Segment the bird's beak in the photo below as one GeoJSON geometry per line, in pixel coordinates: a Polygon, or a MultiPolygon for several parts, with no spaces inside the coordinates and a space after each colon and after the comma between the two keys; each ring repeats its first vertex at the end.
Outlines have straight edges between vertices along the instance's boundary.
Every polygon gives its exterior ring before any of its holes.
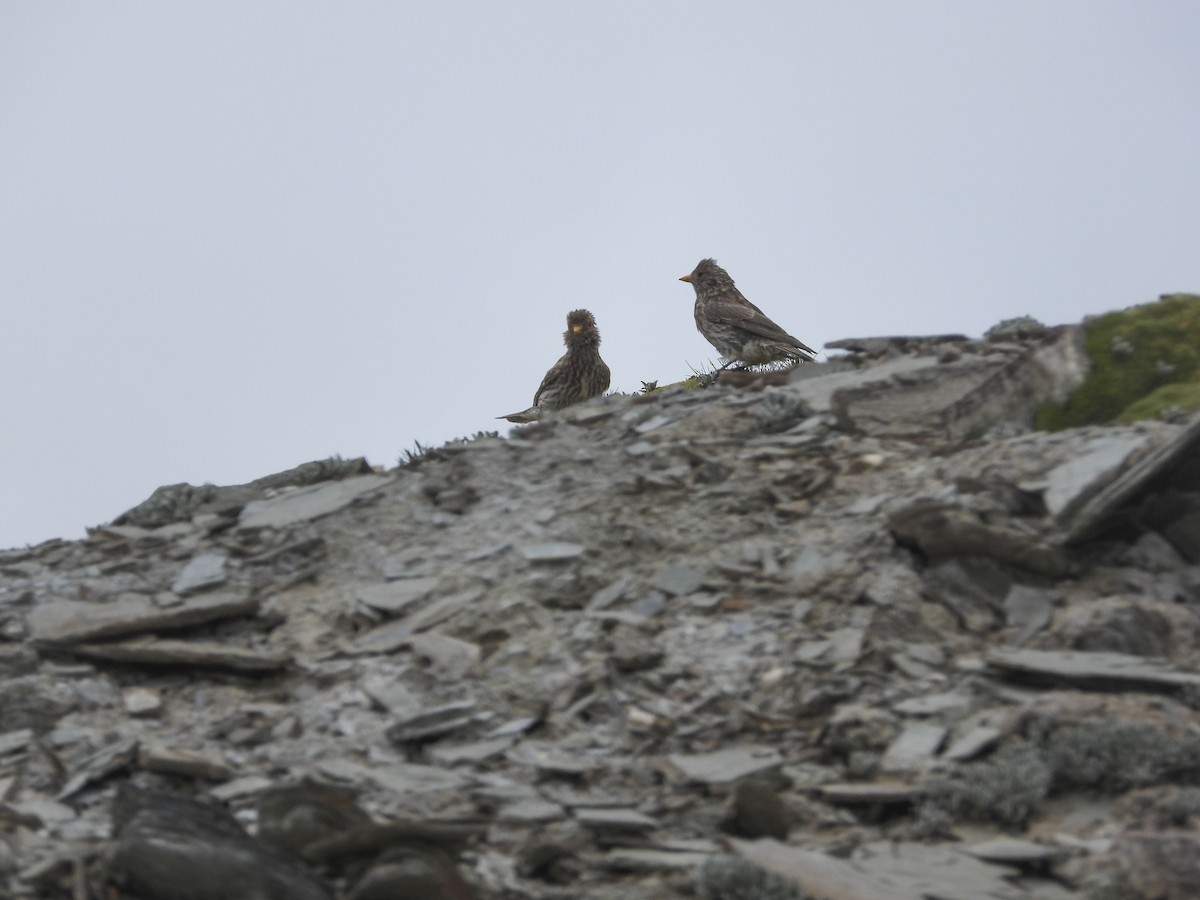
{"type": "Polygon", "coordinates": [[[693,278],[691,274],[689,274],[679,278],[680,281],[688,283],[693,283],[693,278]]]}
{"type": "Polygon", "coordinates": [[[583,326],[579,324],[576,324],[571,327],[572,332],[577,334],[583,332],[583,326]]]}

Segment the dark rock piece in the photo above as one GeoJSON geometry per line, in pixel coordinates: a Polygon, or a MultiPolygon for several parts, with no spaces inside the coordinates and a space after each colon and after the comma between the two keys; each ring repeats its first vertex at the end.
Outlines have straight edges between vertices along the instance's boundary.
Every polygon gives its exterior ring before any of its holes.
{"type": "Polygon", "coordinates": [[[1141,831],[1126,832],[1118,836],[1114,843],[1113,852],[1122,881],[1121,887],[1128,892],[1122,896],[1153,898],[1160,900],[1187,900],[1196,896],[1196,888],[1200,883],[1200,838],[1194,830],[1179,829],[1159,832],[1141,831]]]}
{"type": "Polygon", "coordinates": [[[828,802],[846,806],[865,805],[875,806],[884,805],[910,805],[920,798],[921,790],[918,786],[897,782],[872,782],[870,783],[843,783],[822,785],[818,790],[819,796],[828,802]]]}
{"type": "Polygon", "coordinates": [[[56,797],[59,801],[73,796],[84,788],[130,766],[136,758],[138,749],[138,740],[131,738],[119,740],[97,751],[83,761],[56,797]]]}
{"type": "Polygon", "coordinates": [[[67,685],[54,682],[38,674],[0,680],[0,722],[5,731],[30,728],[39,733],[49,730],[58,719],[74,709],[78,704],[78,698],[67,685]]]}
{"type": "Polygon", "coordinates": [[[725,831],[746,838],[770,837],[779,840],[786,840],[792,821],[791,811],[771,784],[757,779],[749,779],[738,783],[734,789],[721,826],[725,831]]]}
{"type": "Polygon", "coordinates": [[[333,458],[303,463],[289,470],[260,478],[243,485],[231,486],[216,486],[209,484],[198,486],[182,483],[157,488],[147,500],[112,520],[114,526],[137,526],[145,528],[154,528],[189,519],[197,513],[232,513],[268,489],[317,483],[323,481],[370,473],[371,469],[365,458],[346,460],[333,458]]]}
{"type": "Polygon", "coordinates": [[[633,809],[611,808],[581,808],[575,810],[575,817],[583,825],[597,831],[615,832],[644,832],[653,830],[658,827],[658,821],[633,809]]]}
{"type": "Polygon", "coordinates": [[[939,602],[952,612],[964,629],[973,633],[986,633],[1000,626],[1004,600],[1011,588],[1011,576],[997,563],[989,559],[975,558],[940,562],[928,569],[926,577],[926,595],[939,602]]]}
{"type": "Polygon", "coordinates": [[[346,788],[322,784],[307,779],[297,784],[275,787],[263,794],[258,803],[258,839],[269,845],[294,856],[303,856],[306,848],[320,841],[372,824],[369,816],[356,803],[352,792],[346,788]]]}
{"type": "Polygon", "coordinates": [[[468,725],[474,720],[476,705],[473,701],[463,701],[421,711],[398,721],[387,729],[388,739],[396,743],[406,743],[428,741],[447,735],[468,725]]]}
{"type": "Polygon", "coordinates": [[[71,652],[83,658],[138,665],[215,668],[248,673],[264,673],[282,670],[289,664],[286,655],[211,642],[174,640],[143,639],[135,641],[100,644],[84,644],[71,648],[71,652]]]}
{"type": "Polygon", "coordinates": [[[1129,521],[1136,516],[1137,507],[1144,498],[1174,482],[1182,481],[1186,490],[1194,476],[1195,461],[1200,455],[1200,416],[1197,416],[1183,431],[1139,460],[1114,478],[1086,502],[1071,509],[1060,521],[1067,531],[1066,540],[1068,544],[1089,540],[1129,521]]]}
{"type": "Polygon", "coordinates": [[[374,863],[347,895],[347,900],[397,900],[401,898],[420,898],[424,900],[475,900],[477,895],[473,888],[462,878],[452,860],[446,854],[430,848],[414,847],[392,851],[374,863]]]}
{"type": "Polygon", "coordinates": [[[1093,690],[1143,690],[1168,692],[1200,686],[1200,674],[1177,671],[1159,662],[1125,654],[1072,651],[1051,651],[997,648],[987,653],[986,660],[989,668],[1005,677],[1046,685],[1064,685],[1093,690]]]}
{"type": "Polygon", "coordinates": [[[897,542],[918,551],[929,560],[937,560],[958,557],[984,557],[1033,573],[1050,577],[1064,577],[1073,573],[1076,568],[1062,550],[1036,540],[1020,531],[981,523],[975,515],[961,508],[943,505],[918,504],[893,515],[888,525],[897,542]]]}
{"type": "MultiPolygon", "coordinates": [[[[1174,641],[1179,638],[1190,647],[1193,643],[1187,640],[1187,630],[1168,614],[1177,610],[1120,598],[1107,598],[1099,602],[1069,609],[1065,613],[1065,619],[1055,630],[1073,649],[1082,651],[1120,653],[1146,657],[1171,658],[1174,641]]],[[[1194,619],[1192,625],[1193,637],[1196,630],[1194,619]]]]}
{"type": "Polygon", "coordinates": [[[396,821],[385,824],[369,824],[321,838],[305,846],[303,857],[310,862],[343,866],[353,860],[372,859],[397,847],[413,848],[432,847],[451,855],[457,855],[470,843],[486,833],[486,825],[474,822],[396,821]]]}
{"type": "Polygon", "coordinates": [[[224,809],[184,797],[153,793],[123,785],[113,806],[114,832],[117,838],[106,864],[104,883],[124,895],[177,900],[331,900],[332,894],[319,882],[273,848],[251,838],[224,809]]]}

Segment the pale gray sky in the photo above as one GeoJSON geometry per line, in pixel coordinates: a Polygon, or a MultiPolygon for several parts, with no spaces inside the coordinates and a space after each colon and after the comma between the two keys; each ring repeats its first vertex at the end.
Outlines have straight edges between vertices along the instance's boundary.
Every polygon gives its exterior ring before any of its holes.
{"type": "Polygon", "coordinates": [[[1089,0],[850,2],[307,2],[303,1],[0,3],[0,284],[5,314],[0,336],[0,548],[83,534],[170,482],[238,483],[334,453],[392,466],[404,448],[504,426],[492,417],[525,407],[560,347],[566,311],[583,305],[596,314],[615,389],[680,378],[716,355],[693,328],[691,288],[674,280],[704,256],[717,256],[749,298],[810,346],[846,336],[983,330],[1002,318],[1028,313],[1053,324],[1199,287],[1200,3],[1089,0]]]}

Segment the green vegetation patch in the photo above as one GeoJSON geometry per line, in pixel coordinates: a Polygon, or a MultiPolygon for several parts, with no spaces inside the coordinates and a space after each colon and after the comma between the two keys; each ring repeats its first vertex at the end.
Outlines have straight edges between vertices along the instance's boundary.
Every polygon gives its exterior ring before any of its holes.
{"type": "Polygon", "coordinates": [[[1065,402],[1044,404],[1035,417],[1035,428],[1052,431],[1092,424],[1133,421],[1161,416],[1176,409],[1200,409],[1200,295],[1173,293],[1156,302],[1102,316],[1086,325],[1085,351],[1094,366],[1083,383],[1065,402]]]}

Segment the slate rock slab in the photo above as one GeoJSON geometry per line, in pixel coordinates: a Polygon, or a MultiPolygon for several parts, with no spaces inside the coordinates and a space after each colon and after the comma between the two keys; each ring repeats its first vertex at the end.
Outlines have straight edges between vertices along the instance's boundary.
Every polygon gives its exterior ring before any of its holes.
{"type": "Polygon", "coordinates": [[[941,726],[920,722],[907,724],[886,750],[880,764],[881,769],[886,772],[899,772],[918,771],[924,768],[942,744],[947,730],[941,726]]]}
{"type": "Polygon", "coordinates": [[[585,548],[580,544],[568,542],[548,542],[538,544],[526,545],[519,548],[520,555],[528,561],[537,563],[560,562],[571,560],[582,556],[585,548]]]}
{"type": "Polygon", "coordinates": [[[393,580],[383,584],[365,585],[356,592],[356,599],[361,603],[374,609],[393,614],[400,613],[412,605],[428,597],[437,587],[440,581],[438,577],[430,576],[393,580]]]}
{"type": "Polygon", "coordinates": [[[727,785],[753,775],[762,775],[777,772],[782,765],[783,759],[775,748],[751,747],[734,748],[701,754],[673,754],[667,758],[686,780],[711,785],[727,785]]]}
{"type": "Polygon", "coordinates": [[[322,483],[294,490],[269,499],[252,501],[241,510],[237,529],[283,528],[327,515],[349,505],[359,498],[381,489],[395,481],[390,475],[366,475],[333,482],[322,483]]]}
{"type": "Polygon", "coordinates": [[[1179,671],[1161,662],[1136,656],[1107,652],[1055,651],[997,648],[986,654],[987,665],[993,671],[1008,678],[1047,685],[1064,685],[1094,690],[1135,689],[1170,691],[1200,684],[1200,674],[1179,671]]]}
{"type": "Polygon", "coordinates": [[[228,900],[231,896],[291,898],[295,900],[333,900],[329,891],[317,880],[279,852],[249,836],[231,816],[218,807],[179,796],[153,793],[123,786],[113,813],[116,841],[107,867],[108,880],[133,896],[175,897],[187,900],[228,900]]]}
{"type": "Polygon", "coordinates": [[[287,667],[289,660],[287,655],[208,641],[193,641],[145,639],[135,641],[97,644],[84,644],[73,647],[71,652],[78,656],[88,659],[128,664],[177,667],[183,670],[192,667],[223,669],[242,673],[265,673],[278,671],[287,667]]]}
{"type": "Polygon", "coordinates": [[[225,582],[226,578],[225,570],[227,558],[224,554],[212,553],[202,553],[190,560],[182,569],[171,588],[174,593],[181,595],[213,588],[225,582]]]}
{"type": "Polygon", "coordinates": [[[147,632],[183,628],[235,616],[248,615],[258,611],[259,600],[239,592],[210,593],[187,599],[177,605],[165,608],[157,606],[150,597],[128,597],[105,603],[93,603],[71,600],[52,601],[35,606],[29,614],[28,623],[33,640],[49,644],[67,644],[147,632]]]}

